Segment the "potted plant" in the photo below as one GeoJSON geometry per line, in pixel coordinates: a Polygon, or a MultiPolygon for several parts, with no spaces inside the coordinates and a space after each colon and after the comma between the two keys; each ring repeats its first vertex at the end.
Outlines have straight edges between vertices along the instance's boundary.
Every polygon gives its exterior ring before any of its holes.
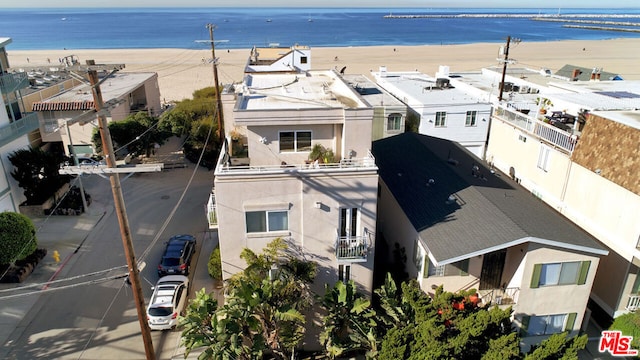
{"type": "Polygon", "coordinates": [[[548,98],[538,97],[537,96],[536,103],[540,110],[539,109],[540,114],[546,114],[548,108],[554,105],[553,104],[548,98]]]}

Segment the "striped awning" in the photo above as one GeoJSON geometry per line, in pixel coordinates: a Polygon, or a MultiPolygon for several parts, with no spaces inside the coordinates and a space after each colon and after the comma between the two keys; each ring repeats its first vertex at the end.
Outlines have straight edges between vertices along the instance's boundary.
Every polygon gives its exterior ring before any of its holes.
{"type": "Polygon", "coordinates": [[[94,109],[94,102],[87,100],[85,101],[59,102],[38,102],[34,103],[32,107],[32,111],[64,111],[85,110],[89,110],[94,109]]]}

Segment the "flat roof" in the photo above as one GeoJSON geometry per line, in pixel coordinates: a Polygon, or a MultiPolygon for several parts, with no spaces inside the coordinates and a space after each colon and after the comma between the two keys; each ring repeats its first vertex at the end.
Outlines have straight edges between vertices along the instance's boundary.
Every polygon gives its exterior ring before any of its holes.
{"type": "Polygon", "coordinates": [[[247,74],[239,96],[237,110],[296,109],[331,108],[364,108],[369,107],[356,94],[354,90],[350,87],[332,71],[310,71],[300,74],[247,74]]]}
{"type": "MultiPolygon", "coordinates": [[[[34,103],[33,108],[34,111],[50,110],[86,110],[83,108],[93,109],[93,95],[90,86],[83,84],[57,94],[38,103],[34,103]]],[[[102,83],[100,87],[104,101],[119,98],[132,92],[138,88],[146,81],[157,74],[151,72],[139,73],[118,72],[114,74],[102,83]]]]}
{"type": "Polygon", "coordinates": [[[11,43],[12,41],[12,39],[8,37],[0,37],[0,47],[3,47],[11,43]]]}
{"type": "Polygon", "coordinates": [[[380,76],[380,73],[375,73],[378,77],[384,88],[386,83],[393,86],[400,91],[404,92],[406,95],[427,106],[432,105],[436,106],[449,105],[462,105],[466,103],[473,103],[484,102],[481,98],[466,91],[451,86],[447,87],[439,87],[437,83],[437,79],[418,72],[386,72],[386,76],[380,76]]]}
{"type": "Polygon", "coordinates": [[[365,76],[361,74],[350,74],[346,75],[342,75],[343,79],[371,105],[374,106],[399,106],[404,107],[406,105],[365,76]]]}

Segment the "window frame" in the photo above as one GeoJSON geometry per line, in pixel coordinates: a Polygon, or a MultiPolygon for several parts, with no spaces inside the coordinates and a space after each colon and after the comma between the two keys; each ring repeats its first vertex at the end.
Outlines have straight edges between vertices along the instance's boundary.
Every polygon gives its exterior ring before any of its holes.
{"type": "Polygon", "coordinates": [[[437,111],[435,114],[435,119],[434,126],[437,127],[445,127],[446,125],[446,119],[447,115],[446,111],[437,111]]]}
{"type": "Polygon", "coordinates": [[[289,227],[288,216],[290,211],[286,210],[258,210],[254,211],[245,211],[245,230],[247,234],[256,233],[266,233],[277,232],[288,231],[289,227]],[[258,230],[254,230],[250,231],[249,224],[249,214],[258,214],[260,213],[264,213],[264,223],[257,224],[260,226],[264,224],[264,230],[262,227],[258,230]],[[286,223],[283,229],[271,229],[271,219],[269,215],[278,213],[286,214],[285,221],[286,223]]]}
{"type": "Polygon", "coordinates": [[[338,280],[343,282],[344,283],[350,281],[351,277],[351,265],[347,264],[339,264],[338,267],[338,280]]]}
{"type": "Polygon", "coordinates": [[[278,131],[278,149],[280,153],[292,153],[311,152],[312,148],[313,138],[313,132],[310,130],[290,130],[284,131],[278,131]],[[283,143],[282,139],[284,133],[293,133],[292,144],[292,149],[283,149],[282,145],[283,143]],[[300,142],[304,140],[299,138],[299,134],[303,134],[304,133],[309,133],[308,141],[308,145],[304,143],[304,146],[301,146],[300,142]]]}
{"type": "MultiPolygon", "coordinates": [[[[572,261],[548,263],[539,263],[534,265],[531,281],[530,288],[573,285],[585,285],[588,277],[591,260],[587,260],[585,261],[572,261]],[[566,280],[566,272],[563,273],[563,267],[571,265],[576,264],[576,274],[571,281],[566,280]],[[545,270],[550,268],[552,266],[557,266],[560,265],[560,269],[557,273],[549,282],[545,281],[546,277],[549,272],[545,270]],[[564,275],[565,280],[561,281],[564,275]]],[[[564,270],[569,272],[569,269],[564,270]]]]}
{"type": "Polygon", "coordinates": [[[466,112],[465,125],[467,127],[476,127],[477,125],[477,119],[478,111],[476,110],[471,110],[466,112]]]}
{"type": "Polygon", "coordinates": [[[550,147],[546,145],[541,143],[537,162],[537,168],[543,170],[544,172],[548,172],[550,167],[551,157],[551,149],[550,147]]]}
{"type": "Polygon", "coordinates": [[[401,131],[402,129],[402,114],[398,113],[392,113],[387,116],[386,131],[389,132],[401,131]]]}
{"type": "MultiPolygon", "coordinates": [[[[556,314],[535,316],[531,316],[529,320],[529,326],[527,330],[527,334],[531,336],[535,336],[550,335],[563,332],[566,326],[567,322],[568,314],[556,314]],[[544,321],[544,323],[542,331],[537,331],[534,333],[531,328],[532,324],[536,324],[536,320],[540,320],[544,321]],[[559,328],[557,325],[554,325],[554,319],[560,318],[558,317],[562,317],[562,324],[559,328]]],[[[540,321],[537,323],[542,324],[542,322],[540,321]]]]}

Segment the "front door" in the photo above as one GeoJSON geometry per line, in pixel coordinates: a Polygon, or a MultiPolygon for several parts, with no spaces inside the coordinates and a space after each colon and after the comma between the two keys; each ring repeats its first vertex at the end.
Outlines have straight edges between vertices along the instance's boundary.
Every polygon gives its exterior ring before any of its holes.
{"type": "Polygon", "coordinates": [[[359,234],[359,213],[357,208],[340,208],[340,221],[339,219],[340,226],[339,231],[339,235],[341,239],[349,239],[354,240],[359,234]]]}
{"type": "Polygon", "coordinates": [[[479,288],[480,290],[497,289],[502,287],[501,284],[502,274],[506,256],[506,250],[501,250],[490,253],[484,255],[481,273],[479,288]]]}

